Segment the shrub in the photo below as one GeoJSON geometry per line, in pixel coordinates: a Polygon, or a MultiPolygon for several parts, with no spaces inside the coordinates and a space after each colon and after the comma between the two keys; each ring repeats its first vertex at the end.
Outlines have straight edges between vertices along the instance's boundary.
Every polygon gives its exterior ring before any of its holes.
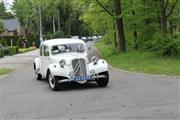
{"type": "Polygon", "coordinates": [[[2,46],[7,46],[7,41],[3,38],[0,39],[0,44],[2,44],[2,46]]]}
{"type": "Polygon", "coordinates": [[[13,55],[18,53],[19,47],[17,46],[13,46],[9,47],[5,47],[4,50],[4,55],[13,55]]]}
{"type": "Polygon", "coordinates": [[[4,49],[3,47],[4,53],[4,55],[9,55],[9,47],[5,47],[4,49]]]}
{"type": "Polygon", "coordinates": [[[23,40],[20,36],[19,39],[18,38],[16,46],[21,47],[19,48],[23,47],[23,40]]]}
{"type": "Polygon", "coordinates": [[[3,49],[0,49],[0,58],[3,58],[4,56],[4,54],[3,49]]]}
{"type": "Polygon", "coordinates": [[[153,38],[154,38],[152,42],[153,48],[151,49],[156,50],[157,50],[161,52],[163,55],[174,56],[178,54],[178,45],[180,45],[180,38],[179,40],[177,35],[166,34],[162,33],[156,33],[153,38]]]}
{"type": "Polygon", "coordinates": [[[10,47],[9,48],[9,55],[13,55],[18,53],[18,47],[16,46],[12,46],[10,47]]]}
{"type": "MultiPolygon", "coordinates": [[[[19,35],[15,36],[4,36],[0,37],[0,41],[1,39],[5,39],[5,40],[7,44],[6,46],[11,46],[11,40],[12,38],[13,45],[17,45],[19,39],[22,39],[24,37],[22,35],[19,35]]],[[[28,41],[28,42],[31,47],[33,41],[34,42],[35,42],[36,47],[39,47],[40,42],[39,41],[39,35],[27,35],[25,36],[28,41]]],[[[20,45],[19,47],[21,47],[20,45]]]]}

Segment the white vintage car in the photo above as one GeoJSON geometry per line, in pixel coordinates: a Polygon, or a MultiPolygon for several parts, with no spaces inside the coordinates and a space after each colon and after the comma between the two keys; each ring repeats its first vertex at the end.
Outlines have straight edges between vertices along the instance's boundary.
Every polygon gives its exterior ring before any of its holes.
{"type": "Polygon", "coordinates": [[[34,63],[34,68],[36,76],[38,80],[43,79],[47,79],[50,87],[53,90],[57,90],[61,87],[61,83],[68,82],[77,82],[81,84],[83,84],[90,81],[96,81],[99,86],[103,87],[107,86],[109,79],[108,69],[108,65],[106,61],[102,59],[98,59],[97,57],[93,56],[91,60],[89,63],[86,46],[84,41],[77,39],[63,38],[65,39],[55,39],[44,41],[40,46],[40,54],[38,58],[35,58],[34,63]]]}

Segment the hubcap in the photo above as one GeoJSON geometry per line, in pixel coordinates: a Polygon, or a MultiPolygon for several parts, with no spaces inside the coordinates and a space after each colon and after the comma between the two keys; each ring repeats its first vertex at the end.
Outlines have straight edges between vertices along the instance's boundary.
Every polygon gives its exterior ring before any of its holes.
{"type": "Polygon", "coordinates": [[[55,86],[55,81],[51,74],[49,74],[49,83],[51,88],[54,88],[55,86]]]}

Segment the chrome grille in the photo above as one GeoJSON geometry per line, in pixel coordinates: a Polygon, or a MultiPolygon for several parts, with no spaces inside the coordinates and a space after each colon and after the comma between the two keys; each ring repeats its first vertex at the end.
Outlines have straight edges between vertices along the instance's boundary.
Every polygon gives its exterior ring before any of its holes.
{"type": "Polygon", "coordinates": [[[86,68],[86,64],[85,59],[81,58],[80,59],[76,59],[72,60],[72,65],[74,72],[75,76],[82,76],[87,75],[86,68]]]}

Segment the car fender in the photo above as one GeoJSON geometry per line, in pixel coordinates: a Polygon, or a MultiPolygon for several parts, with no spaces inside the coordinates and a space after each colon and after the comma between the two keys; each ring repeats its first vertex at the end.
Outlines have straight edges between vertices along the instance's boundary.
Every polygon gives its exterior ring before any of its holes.
{"type": "Polygon", "coordinates": [[[34,69],[35,70],[40,70],[40,58],[35,58],[34,61],[34,66],[35,64],[34,69]]]}
{"type": "Polygon", "coordinates": [[[89,65],[89,73],[92,69],[93,71],[94,69],[96,74],[101,73],[107,71],[108,71],[108,64],[105,60],[101,59],[99,59],[97,63],[97,64],[92,63],[94,62],[89,63],[88,67],[89,65]]]}
{"type": "Polygon", "coordinates": [[[70,70],[66,67],[68,66],[64,66],[62,67],[57,63],[51,63],[53,64],[49,64],[48,69],[51,73],[53,76],[57,76],[68,77],[69,75],[70,70]]]}

